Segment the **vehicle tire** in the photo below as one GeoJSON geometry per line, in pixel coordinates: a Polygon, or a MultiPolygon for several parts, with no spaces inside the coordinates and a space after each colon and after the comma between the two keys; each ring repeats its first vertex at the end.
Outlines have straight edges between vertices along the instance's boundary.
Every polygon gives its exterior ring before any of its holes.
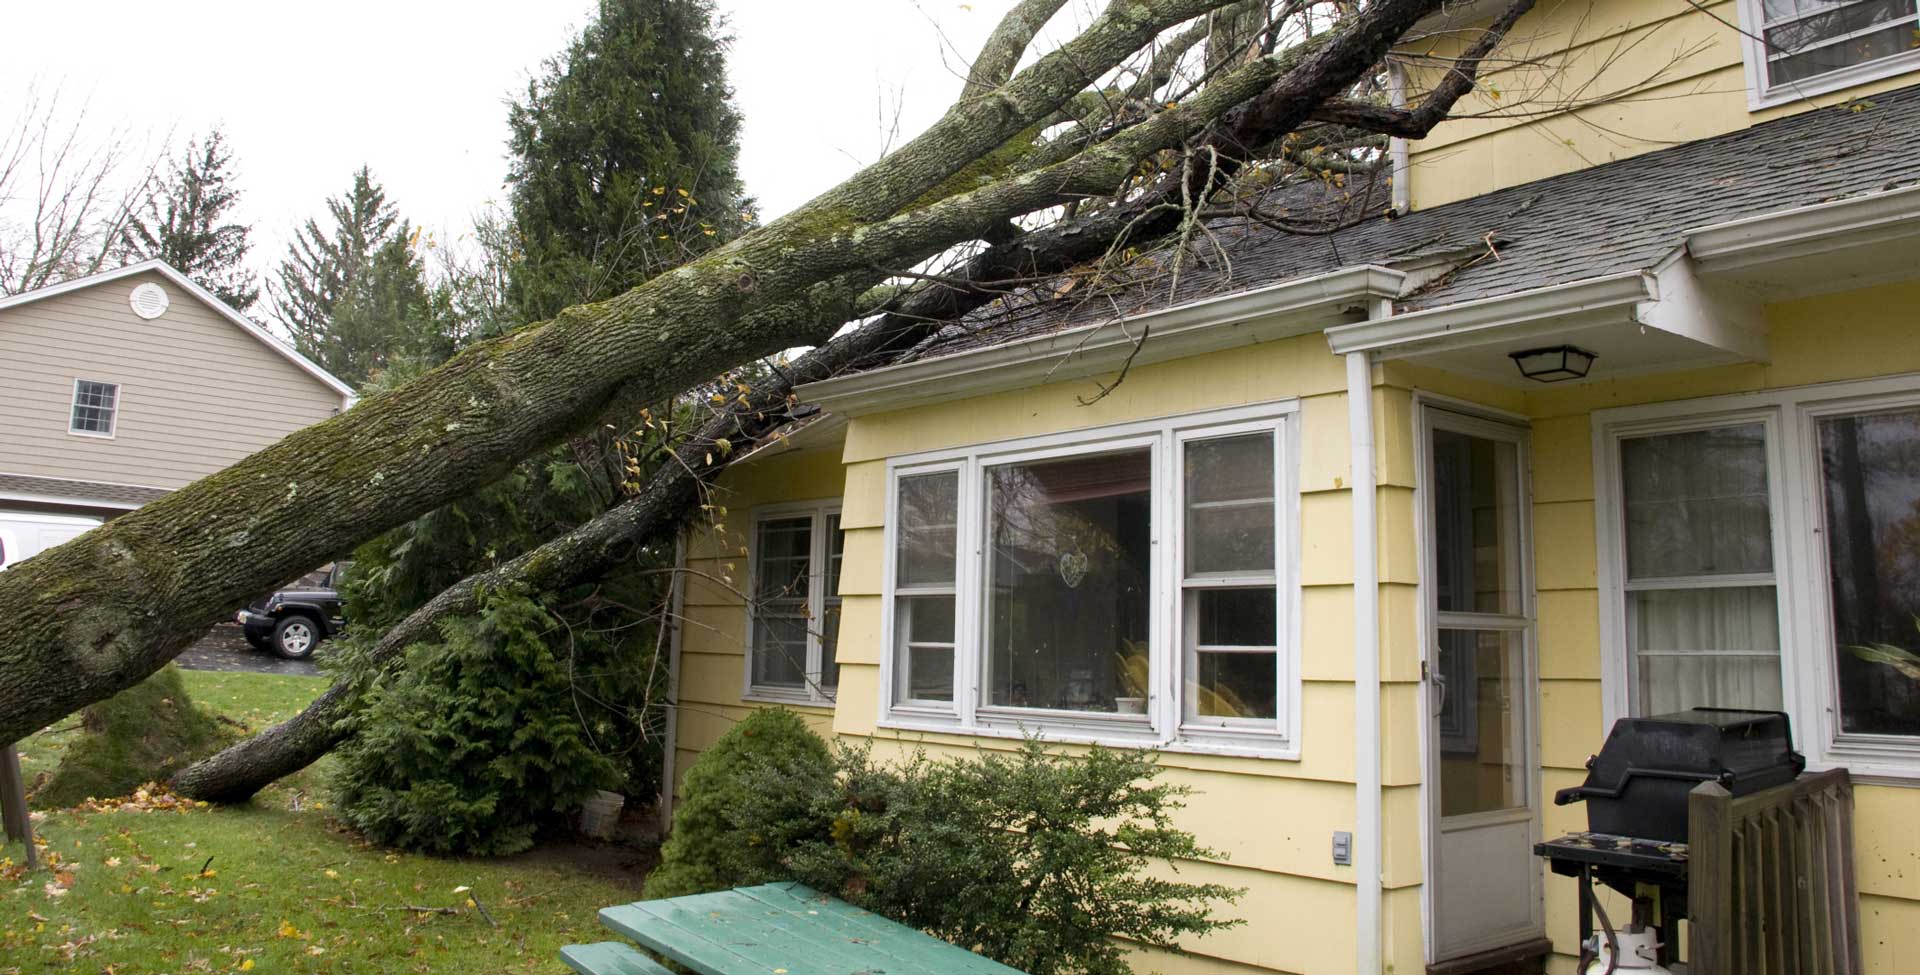
{"type": "Polygon", "coordinates": [[[256,651],[266,652],[272,649],[271,642],[267,639],[248,635],[244,637],[249,646],[256,651]]]}
{"type": "Polygon", "coordinates": [[[285,616],[277,625],[273,634],[271,650],[283,659],[298,660],[310,658],[322,639],[320,626],[313,618],[298,614],[285,616]]]}

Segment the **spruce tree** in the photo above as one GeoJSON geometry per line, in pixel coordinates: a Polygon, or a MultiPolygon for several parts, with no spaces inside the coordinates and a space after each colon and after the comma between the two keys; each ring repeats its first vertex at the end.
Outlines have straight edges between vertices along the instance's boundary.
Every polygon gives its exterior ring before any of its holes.
{"type": "Polygon", "coordinates": [[[740,120],[725,79],[725,37],[709,0],[601,0],[596,18],[530,83],[526,98],[510,108],[510,201],[523,253],[511,272],[509,295],[522,321],[543,320],[569,304],[604,299],[734,237],[748,222],[736,163],[740,120]]]}
{"type": "Polygon", "coordinates": [[[124,256],[130,259],[161,259],[236,309],[245,311],[260,297],[255,274],[242,264],[251,247],[249,226],[225,219],[241,195],[233,183],[232,156],[218,127],[203,139],[190,143],[180,158],[173,161],[165,178],[143,211],[132,217],[119,239],[124,256]]]}
{"type": "Polygon", "coordinates": [[[346,382],[358,385],[400,357],[430,355],[437,352],[422,265],[412,251],[414,230],[403,220],[367,167],[360,168],[347,195],[327,200],[328,227],[311,218],[297,232],[278,270],[272,291],[277,316],[299,351],[346,382]]]}

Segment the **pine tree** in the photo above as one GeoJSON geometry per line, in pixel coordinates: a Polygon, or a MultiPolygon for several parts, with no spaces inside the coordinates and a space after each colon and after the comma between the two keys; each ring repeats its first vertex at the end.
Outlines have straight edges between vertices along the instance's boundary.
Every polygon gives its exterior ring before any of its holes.
{"type": "Polygon", "coordinates": [[[737,140],[740,124],[725,77],[725,38],[709,0],[601,0],[595,20],[529,84],[526,100],[511,106],[509,195],[523,253],[512,269],[509,294],[522,321],[543,320],[569,304],[603,299],[736,236],[749,222],[737,169],[737,140]]]}
{"type": "Polygon", "coordinates": [[[181,157],[172,163],[167,176],[143,211],[131,218],[119,241],[126,257],[133,259],[159,258],[236,309],[244,311],[258,299],[260,290],[254,273],[242,264],[250,249],[249,226],[224,219],[241,195],[233,184],[232,155],[217,127],[202,140],[190,143],[181,157]]]}
{"type": "Polygon", "coordinates": [[[401,356],[431,355],[436,350],[423,269],[413,250],[415,232],[400,216],[366,166],[355,173],[348,195],[328,199],[326,206],[332,225],[325,228],[313,218],[298,230],[278,270],[273,295],[277,316],[298,350],[349,384],[359,384],[401,356]]]}

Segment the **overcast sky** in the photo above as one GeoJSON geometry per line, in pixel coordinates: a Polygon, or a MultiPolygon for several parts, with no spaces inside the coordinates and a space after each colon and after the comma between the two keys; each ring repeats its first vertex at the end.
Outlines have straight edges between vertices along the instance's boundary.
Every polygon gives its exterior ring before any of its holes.
{"type": "MultiPolygon", "coordinates": [[[[116,123],[181,143],[217,124],[225,128],[239,167],[245,219],[255,226],[253,265],[263,270],[278,262],[292,226],[319,212],[325,197],[343,192],[355,167],[368,163],[408,218],[441,231],[460,231],[477,206],[503,200],[505,109],[543,59],[557,52],[594,9],[593,0],[339,0],[326,4],[263,4],[255,0],[200,0],[178,5],[84,0],[76,3],[12,4],[0,42],[0,120],[15,118],[28,83],[88,108],[97,131],[116,123]]],[[[1011,0],[720,0],[736,39],[728,59],[737,103],[745,118],[742,165],[747,186],[770,217],[792,208],[879,156],[895,117],[903,139],[935,119],[959,87],[958,73],[1011,0]]],[[[1082,0],[1062,14],[1062,24],[1084,15],[1082,0]]]]}

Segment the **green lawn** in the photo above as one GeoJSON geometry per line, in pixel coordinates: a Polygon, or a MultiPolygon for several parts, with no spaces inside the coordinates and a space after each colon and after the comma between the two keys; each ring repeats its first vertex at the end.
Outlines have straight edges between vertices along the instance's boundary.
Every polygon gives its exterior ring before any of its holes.
{"type": "MultiPolygon", "coordinates": [[[[52,869],[23,873],[17,844],[0,853],[10,861],[0,865],[0,975],[37,972],[564,972],[555,952],[561,944],[605,937],[594,919],[597,908],[637,897],[633,888],[538,854],[494,862],[439,859],[387,851],[362,842],[333,823],[311,772],[269,789],[245,808],[178,811],[94,808],[46,812],[35,823],[52,869]]],[[[187,672],[188,691],[198,703],[256,729],[295,712],[325,686],[323,679],[270,675],[187,672]]],[[[29,778],[51,767],[73,731],[57,729],[22,743],[29,778]]]]}

